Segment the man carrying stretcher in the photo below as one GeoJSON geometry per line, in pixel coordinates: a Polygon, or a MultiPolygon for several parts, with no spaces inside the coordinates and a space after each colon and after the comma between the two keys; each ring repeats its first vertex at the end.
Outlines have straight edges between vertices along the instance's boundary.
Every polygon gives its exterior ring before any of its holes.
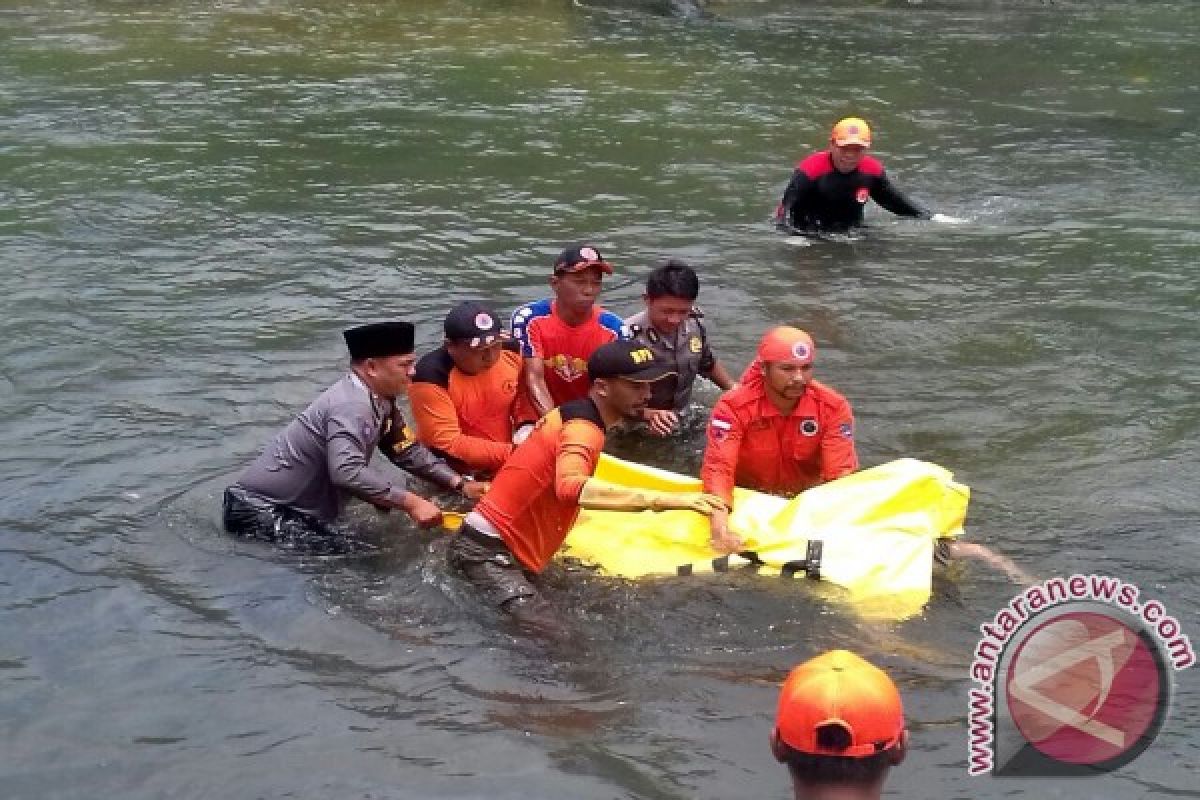
{"type": "MultiPolygon", "coordinates": [[[[787,497],[855,472],[859,466],[854,444],[854,420],[850,404],[840,393],[812,378],[815,343],[803,330],[782,326],[768,331],[760,342],[755,359],[742,375],[739,387],[724,394],[716,404],[710,420],[701,475],[704,491],[722,499],[726,505],[710,515],[710,545],[719,552],[730,553],[741,551],[744,543],[728,526],[735,485],[787,497]]],[[[934,553],[943,564],[954,557],[979,560],[1019,584],[1030,584],[1033,578],[1009,558],[981,544],[941,538],[934,553]]]]}
{"type": "Polygon", "coordinates": [[[640,419],[650,396],[652,383],[673,373],[648,347],[632,341],[616,341],[600,346],[586,361],[590,388],[586,397],[566,402],[541,418],[528,438],[518,445],[493,479],[490,488],[468,516],[447,551],[448,562],[488,595],[489,602],[515,617],[523,625],[556,636],[567,632],[535,584],[537,574],[543,571],[563,543],[581,508],[626,511],[688,509],[707,515],[725,508],[720,498],[698,492],[667,492],[616,485],[593,477],[608,428],[624,420],[640,419]]]}
{"type": "MultiPolygon", "coordinates": [[[[704,491],[720,497],[731,509],[735,485],[779,495],[793,495],[818,484],[847,475],[859,469],[854,444],[854,420],[849,402],[838,392],[812,378],[815,345],[807,332],[783,325],[766,332],[759,344],[755,359],[743,373],[739,387],[722,395],[714,408],[708,428],[707,443],[701,474],[704,491]]],[[[711,515],[711,545],[720,552],[737,552],[743,543],[728,528],[728,510],[720,509],[711,515]]]]}

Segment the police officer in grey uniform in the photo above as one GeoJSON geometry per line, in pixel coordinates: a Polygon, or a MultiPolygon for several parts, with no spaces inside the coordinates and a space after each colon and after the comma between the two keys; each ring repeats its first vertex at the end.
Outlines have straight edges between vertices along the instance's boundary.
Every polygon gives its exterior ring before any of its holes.
{"type": "Polygon", "coordinates": [[[677,374],[654,384],[651,398],[644,413],[647,428],[653,435],[666,436],[678,429],[680,413],[688,406],[696,377],[700,375],[710,380],[723,390],[731,389],[736,383],[714,355],[709,344],[701,313],[694,305],[699,291],[698,276],[692,268],[682,261],[671,259],[649,274],[643,299],[647,309],[629,318],[625,322],[631,336],[651,349],[656,357],[671,365],[677,374]]]}
{"type": "Polygon", "coordinates": [[[473,499],[481,495],[487,485],[464,477],[412,438],[395,400],[407,390],[415,362],[413,324],[405,322],[382,322],[345,330],[344,336],[351,358],[351,371],[317,398],[279,433],[224,494],[224,525],[229,532],[279,542],[353,538],[352,534],[335,521],[353,495],[383,510],[401,509],[423,528],[442,523],[441,509],[369,463],[377,446],[395,465],[444,489],[456,490],[473,499]]]}

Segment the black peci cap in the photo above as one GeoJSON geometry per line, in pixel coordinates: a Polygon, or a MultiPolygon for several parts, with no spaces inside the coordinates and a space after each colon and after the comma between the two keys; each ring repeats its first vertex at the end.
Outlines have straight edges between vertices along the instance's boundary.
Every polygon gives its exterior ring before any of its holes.
{"type": "Polygon", "coordinates": [[[591,380],[602,378],[621,378],[637,382],[653,382],[677,373],[657,357],[653,351],[637,341],[623,340],[605,344],[592,353],[587,363],[588,375],[591,380]]]}
{"type": "Polygon", "coordinates": [[[411,323],[402,321],[377,322],[344,330],[343,335],[352,360],[411,354],[415,349],[415,326],[411,323]]]}
{"type": "Polygon", "coordinates": [[[444,321],[444,331],[447,339],[466,343],[473,348],[490,344],[503,336],[500,320],[492,309],[477,301],[463,301],[450,310],[444,321]]]}

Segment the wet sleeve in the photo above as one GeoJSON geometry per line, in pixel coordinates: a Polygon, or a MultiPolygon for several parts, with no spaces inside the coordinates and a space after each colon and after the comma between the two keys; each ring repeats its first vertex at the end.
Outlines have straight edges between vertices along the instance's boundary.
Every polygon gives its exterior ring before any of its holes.
{"type": "Polygon", "coordinates": [[[500,467],[511,452],[513,446],[508,442],[494,442],[486,438],[467,435],[460,428],[457,411],[448,391],[439,385],[431,383],[413,383],[409,391],[410,402],[419,441],[477,469],[494,471],[500,467]]]}
{"type": "Polygon", "coordinates": [[[456,489],[461,483],[462,477],[442,459],[416,440],[405,423],[401,414],[397,410],[393,416],[392,436],[386,441],[381,441],[380,448],[393,464],[411,474],[429,481],[442,489],[456,489]]]}
{"type": "Polygon", "coordinates": [[[780,225],[794,225],[796,207],[800,201],[807,199],[807,195],[811,192],[815,184],[802,170],[796,169],[784,193],[776,212],[776,223],[780,225]]]}
{"type": "Polygon", "coordinates": [[[604,445],[604,432],[591,422],[580,420],[567,420],[563,427],[560,444],[555,463],[555,495],[561,502],[577,502],[584,485],[592,476],[604,445]]]}
{"type": "Polygon", "coordinates": [[[880,174],[879,178],[871,192],[871,197],[882,207],[894,214],[902,216],[927,219],[932,215],[929,211],[914,203],[893,185],[885,172],[880,174]]]}
{"type": "Polygon", "coordinates": [[[518,367],[518,386],[511,413],[514,431],[526,424],[535,422],[541,417],[532,399],[529,384],[529,377],[522,360],[518,367]]]}
{"type": "Polygon", "coordinates": [[[854,472],[859,467],[854,440],[854,421],[850,404],[843,398],[839,398],[837,402],[830,408],[828,422],[821,427],[825,432],[821,442],[821,476],[824,481],[831,481],[854,472]]]}
{"type": "Polygon", "coordinates": [[[366,422],[350,407],[334,407],[327,417],[325,430],[327,470],[334,484],[369,502],[388,497],[397,504],[407,494],[402,486],[397,486],[391,478],[379,470],[372,468],[369,462],[374,443],[365,441],[362,433],[366,422]]]}
{"type": "Polygon", "coordinates": [[[742,422],[722,397],[715,406],[707,430],[707,442],[701,472],[704,491],[722,498],[726,503],[732,505],[738,459],[744,433],[742,422]]]}

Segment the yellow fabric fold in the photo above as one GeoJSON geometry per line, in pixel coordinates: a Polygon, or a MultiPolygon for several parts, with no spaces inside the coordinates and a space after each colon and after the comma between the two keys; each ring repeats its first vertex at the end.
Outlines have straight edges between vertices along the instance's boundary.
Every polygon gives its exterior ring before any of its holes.
{"type": "MultiPolygon", "coordinates": [[[[754,563],[762,574],[806,574],[811,542],[819,543],[819,577],[847,589],[849,601],[864,615],[902,618],[918,611],[930,595],[935,540],[962,536],[970,489],[954,480],[951,472],[935,464],[912,459],[899,459],[808,490],[791,500],[743,489],[736,490],[730,526],[745,542],[744,554],[723,559],[708,546],[708,519],[689,511],[619,511],[583,510],[566,540],[567,553],[610,574],[633,578],[652,575],[710,572],[754,563]]],[[[595,476],[606,483],[659,491],[701,491],[700,480],[602,454],[595,476]]]]}

